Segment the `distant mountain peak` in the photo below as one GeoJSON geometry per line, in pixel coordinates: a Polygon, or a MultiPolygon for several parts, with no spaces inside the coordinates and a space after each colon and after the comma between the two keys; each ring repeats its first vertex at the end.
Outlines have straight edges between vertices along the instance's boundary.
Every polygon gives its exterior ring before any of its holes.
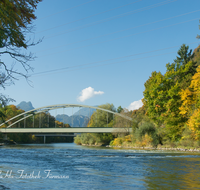
{"type": "Polygon", "coordinates": [[[56,120],[61,121],[59,122],[64,122],[64,124],[68,124],[72,127],[87,127],[87,122],[88,124],[89,118],[86,116],[81,115],[79,116],[80,115],[75,115],[69,116],[65,114],[59,114],[56,116],[56,120]]]}
{"type": "Polygon", "coordinates": [[[16,106],[16,107],[21,109],[25,111],[28,111],[34,109],[34,108],[31,102],[30,101],[28,102],[22,101],[21,103],[16,106]]]}
{"type": "MultiPolygon", "coordinates": [[[[83,107],[84,108],[82,108],[78,111],[73,114],[74,115],[80,115],[84,116],[89,117],[93,114],[94,111],[96,111],[96,109],[83,107]]],[[[93,107],[97,107],[99,106],[95,106],[93,107]]]]}

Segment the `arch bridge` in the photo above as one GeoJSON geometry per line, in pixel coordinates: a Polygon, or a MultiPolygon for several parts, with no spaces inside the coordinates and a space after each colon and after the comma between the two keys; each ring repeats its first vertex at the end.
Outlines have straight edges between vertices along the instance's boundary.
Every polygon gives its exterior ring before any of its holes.
{"type": "Polygon", "coordinates": [[[22,133],[43,134],[50,134],[61,133],[59,134],[68,133],[111,133],[116,131],[125,132],[131,132],[132,128],[125,126],[121,128],[108,127],[108,113],[114,114],[112,115],[114,119],[114,115],[119,116],[123,118],[128,121],[132,122],[132,118],[129,117],[125,115],[105,109],[98,107],[76,104],[58,104],[56,105],[52,105],[38,108],[28,111],[22,113],[18,115],[17,115],[1,124],[0,125],[0,132],[5,134],[10,133],[22,133]],[[62,128],[51,128],[42,128],[41,126],[38,128],[34,128],[34,115],[41,113],[47,113],[52,110],[63,108],[68,108],[70,107],[74,108],[75,107],[79,108],[86,108],[100,110],[106,112],[107,112],[107,127],[78,127],[62,128]],[[33,115],[33,127],[29,128],[26,128],[24,123],[24,128],[14,128],[12,127],[21,121],[25,120],[33,115]]]}

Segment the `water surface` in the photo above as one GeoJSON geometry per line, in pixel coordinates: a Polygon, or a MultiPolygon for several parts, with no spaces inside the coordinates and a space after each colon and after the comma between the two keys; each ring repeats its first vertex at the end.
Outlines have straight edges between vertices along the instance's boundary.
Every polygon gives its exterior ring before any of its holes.
{"type": "Polygon", "coordinates": [[[103,147],[87,147],[79,146],[73,143],[65,143],[63,144],[28,145],[6,146],[0,148],[0,156],[1,160],[0,169],[0,189],[12,189],[16,190],[20,189],[46,189],[50,190],[61,189],[200,189],[200,153],[190,153],[170,151],[155,151],[124,149],[115,149],[103,147]]]}

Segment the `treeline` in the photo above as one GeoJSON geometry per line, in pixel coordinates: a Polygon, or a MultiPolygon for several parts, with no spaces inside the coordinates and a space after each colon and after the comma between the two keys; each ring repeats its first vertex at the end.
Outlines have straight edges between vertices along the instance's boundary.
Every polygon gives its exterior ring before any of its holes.
{"type": "MultiPolygon", "coordinates": [[[[103,134],[97,133],[82,133],[82,134],[75,137],[74,140],[75,143],[80,145],[83,144],[96,145],[109,144],[109,142],[113,139],[113,135],[108,133],[103,134]]],[[[113,115],[109,113],[107,114],[106,112],[99,110],[95,110],[97,111],[94,111],[88,123],[87,127],[107,127],[107,122],[108,124],[108,126],[111,127],[113,126],[113,115]]],[[[105,104],[98,107],[112,111],[115,111],[114,105],[112,104],[105,104]]]]}
{"type": "MultiPolygon", "coordinates": [[[[115,116],[111,113],[110,113],[103,111],[97,109],[92,115],[88,124],[87,127],[115,127],[116,129],[114,133],[113,134],[109,133],[84,133],[75,137],[74,140],[75,143],[81,145],[106,145],[110,143],[114,138],[119,136],[122,134],[120,130],[116,128],[122,127],[129,128],[132,126],[132,122],[128,121],[125,119],[119,116],[115,116]]],[[[131,117],[131,113],[126,110],[123,110],[120,105],[116,111],[116,109],[113,104],[104,104],[97,107],[101,108],[115,112],[117,112],[131,117]]],[[[128,129],[126,134],[123,132],[123,135],[128,135],[128,129]]]]}
{"type": "MultiPolygon", "coordinates": [[[[4,128],[20,119],[23,119],[22,121],[19,122],[12,126],[12,127],[17,128],[41,128],[39,127],[46,128],[55,128],[70,127],[70,125],[69,124],[65,124],[56,120],[55,121],[55,117],[46,112],[42,112],[38,114],[32,114],[34,115],[24,119],[24,116],[19,117],[13,120],[2,126],[2,128],[4,128]]],[[[16,134],[7,134],[8,138],[18,143],[42,143],[44,142],[43,137],[35,137],[34,135],[30,134],[20,134],[14,133],[16,134]]],[[[16,106],[12,105],[7,105],[9,106],[1,107],[0,110],[2,122],[6,121],[17,115],[18,115],[24,112],[24,110],[18,109],[16,106]]],[[[47,143],[54,142],[73,142],[73,137],[46,137],[46,141],[47,143]]],[[[0,134],[0,138],[2,139],[4,135],[0,134]]]]}
{"type": "MultiPolygon", "coordinates": [[[[144,105],[140,109],[129,112],[124,109],[121,113],[131,116],[133,118],[132,129],[132,133],[127,135],[123,133],[109,134],[84,134],[75,138],[75,143],[80,144],[88,144],[92,145],[109,144],[115,146],[153,147],[161,146],[168,147],[179,147],[183,146],[196,147],[200,147],[200,46],[193,51],[188,49],[190,47],[183,44],[179,50],[178,54],[173,63],[166,64],[166,71],[164,74],[154,71],[144,85],[145,89],[143,93],[144,97],[142,101],[144,105]]],[[[126,126],[125,121],[121,121],[119,117],[112,118],[109,115],[109,123],[105,122],[106,116],[99,118],[97,111],[91,116],[90,126],[102,127],[107,126],[122,127],[126,126]]],[[[113,105],[107,104],[101,107],[107,109],[114,111],[116,111],[113,105]]]]}
{"type": "Polygon", "coordinates": [[[178,55],[172,64],[166,64],[166,73],[162,74],[154,71],[146,82],[145,86],[143,102],[146,110],[146,115],[150,118],[156,129],[158,135],[161,140],[161,144],[170,144],[174,146],[180,146],[178,145],[189,146],[199,146],[200,136],[200,109],[199,111],[200,90],[200,46],[192,53],[192,50],[189,50],[189,46],[183,44],[179,50],[178,55]]]}

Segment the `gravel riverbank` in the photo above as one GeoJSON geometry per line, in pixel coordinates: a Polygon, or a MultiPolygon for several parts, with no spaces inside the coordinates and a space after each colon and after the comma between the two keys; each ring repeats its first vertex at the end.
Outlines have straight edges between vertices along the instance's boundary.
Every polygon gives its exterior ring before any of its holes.
{"type": "Polygon", "coordinates": [[[135,147],[127,146],[129,147],[125,146],[114,146],[108,145],[105,147],[118,148],[124,148],[128,149],[127,148],[135,149],[139,149],[154,150],[163,150],[167,151],[165,150],[176,151],[182,151],[187,152],[185,151],[190,152],[200,152],[200,148],[166,148],[162,147],[164,148],[160,147],[162,148],[158,147],[160,148],[145,147],[135,147]]]}

